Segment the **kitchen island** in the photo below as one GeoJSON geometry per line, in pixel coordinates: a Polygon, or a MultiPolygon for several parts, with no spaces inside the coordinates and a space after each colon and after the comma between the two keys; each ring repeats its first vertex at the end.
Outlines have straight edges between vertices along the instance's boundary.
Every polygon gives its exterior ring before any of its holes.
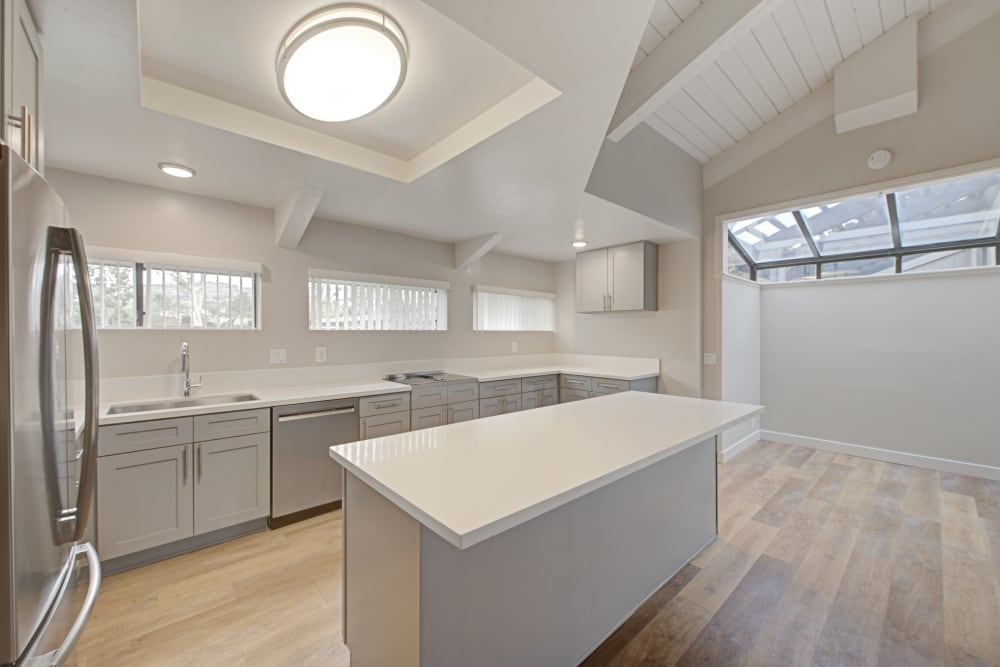
{"type": "Polygon", "coordinates": [[[649,596],[717,536],[715,438],[723,431],[764,411],[762,407],[636,392],[625,393],[331,447],[331,457],[344,467],[343,633],[354,666],[574,665],[584,658],[649,596]]]}

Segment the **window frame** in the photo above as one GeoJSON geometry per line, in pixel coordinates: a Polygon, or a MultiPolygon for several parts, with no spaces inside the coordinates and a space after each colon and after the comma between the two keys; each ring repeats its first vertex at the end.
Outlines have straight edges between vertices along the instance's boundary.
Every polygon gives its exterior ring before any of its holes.
{"type": "Polygon", "coordinates": [[[556,302],[557,295],[555,293],[514,289],[495,286],[477,284],[472,286],[473,305],[472,312],[472,328],[474,333],[555,333],[557,321],[556,302]],[[552,312],[551,329],[484,329],[478,328],[479,306],[477,294],[489,294],[511,296],[535,299],[546,299],[552,302],[552,312]]]}
{"type": "Polygon", "coordinates": [[[86,250],[88,265],[92,262],[124,262],[133,265],[133,281],[135,308],[135,316],[132,326],[98,327],[101,331],[212,331],[245,332],[260,331],[262,327],[262,291],[263,265],[259,263],[228,259],[96,246],[88,246],[86,250]],[[253,327],[166,327],[150,326],[151,317],[147,311],[148,271],[151,266],[158,269],[223,274],[245,273],[252,275],[253,327]]]}
{"type": "MultiPolygon", "coordinates": [[[[948,251],[987,248],[994,248],[995,265],[1000,266],[1000,224],[994,236],[911,245],[904,245],[901,237],[899,213],[896,197],[897,193],[935,184],[961,180],[989,173],[997,172],[1000,165],[993,164],[988,168],[982,168],[903,183],[894,183],[892,187],[873,193],[856,192],[848,195],[832,195],[822,203],[878,196],[883,197],[888,211],[892,244],[890,248],[840,253],[821,254],[801,211],[820,205],[814,202],[798,204],[777,212],[732,216],[721,221],[725,232],[724,253],[730,250],[735,252],[750,269],[750,280],[757,283],[758,272],[766,270],[802,266],[813,266],[816,281],[823,279],[823,264],[869,259],[892,258],[894,266],[893,275],[903,274],[903,257],[948,251]],[[730,225],[747,217],[768,218],[787,211],[794,215],[811,252],[811,257],[775,260],[764,262],[756,262],[734,235],[730,225]]],[[[955,271],[972,270],[984,267],[951,268],[955,271]]],[[[728,260],[723,259],[723,272],[728,275],[728,260]]]]}

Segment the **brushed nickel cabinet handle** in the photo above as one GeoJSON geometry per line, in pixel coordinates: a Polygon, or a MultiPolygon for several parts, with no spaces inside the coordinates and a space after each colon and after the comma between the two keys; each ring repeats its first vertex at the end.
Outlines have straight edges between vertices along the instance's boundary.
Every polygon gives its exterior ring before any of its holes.
{"type": "Polygon", "coordinates": [[[197,454],[198,476],[198,481],[201,482],[203,474],[202,453],[202,449],[201,445],[196,445],[197,454]]]}
{"type": "Polygon", "coordinates": [[[182,469],[183,477],[182,477],[184,485],[186,485],[188,477],[188,463],[187,448],[185,447],[182,453],[182,469]]]}

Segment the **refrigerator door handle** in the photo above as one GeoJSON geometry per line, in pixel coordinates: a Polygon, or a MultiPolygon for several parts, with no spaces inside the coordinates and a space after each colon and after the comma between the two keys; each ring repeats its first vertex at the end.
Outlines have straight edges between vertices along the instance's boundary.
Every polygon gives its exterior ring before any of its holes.
{"type": "MultiPolygon", "coordinates": [[[[42,423],[47,460],[54,456],[55,417],[53,413],[54,391],[52,378],[55,293],[59,258],[69,254],[74,269],[79,300],[83,340],[85,387],[84,423],[83,432],[84,439],[77,499],[73,507],[59,509],[55,521],[56,538],[61,543],[80,541],[85,535],[95,483],[98,436],[99,380],[96,323],[87,259],[81,234],[75,228],[49,227],[42,298],[42,335],[40,360],[42,423]]],[[[60,506],[58,488],[53,496],[50,487],[50,500],[55,508],[60,506]]],[[[48,475],[47,478],[55,479],[58,475],[48,475]]],[[[56,466],[53,458],[51,465],[56,466]]]]}

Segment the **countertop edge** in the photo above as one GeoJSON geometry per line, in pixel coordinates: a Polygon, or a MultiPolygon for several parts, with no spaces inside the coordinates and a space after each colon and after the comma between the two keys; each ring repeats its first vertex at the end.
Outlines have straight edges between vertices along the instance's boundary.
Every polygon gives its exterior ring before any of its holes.
{"type": "Polygon", "coordinates": [[[331,458],[392,502],[415,520],[455,547],[463,550],[522,524],[632,474],[648,467],[741,423],[764,413],[766,408],[760,405],[739,417],[728,420],[708,430],[684,440],[636,462],[626,465],[511,514],[494,520],[482,526],[463,533],[450,528],[417,507],[405,498],[387,487],[337,452],[334,445],[329,448],[331,458]]]}

